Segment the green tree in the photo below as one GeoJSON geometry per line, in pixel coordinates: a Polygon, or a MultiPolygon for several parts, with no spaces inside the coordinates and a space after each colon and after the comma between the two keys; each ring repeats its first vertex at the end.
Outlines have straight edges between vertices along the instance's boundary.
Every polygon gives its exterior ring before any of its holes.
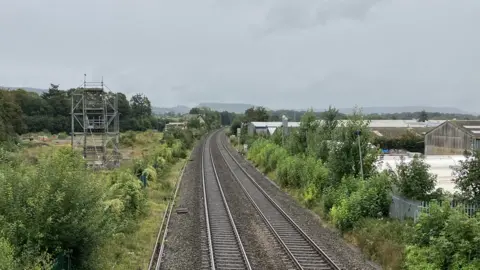
{"type": "Polygon", "coordinates": [[[419,115],[418,122],[424,122],[428,121],[429,117],[427,112],[424,110],[422,110],[419,115]]]}
{"type": "Polygon", "coordinates": [[[436,175],[429,173],[430,164],[425,163],[423,159],[416,155],[415,155],[410,163],[406,163],[404,158],[402,157],[400,162],[397,166],[395,171],[391,170],[391,176],[394,183],[402,195],[408,198],[418,200],[426,200],[430,197],[428,196],[435,188],[437,179],[436,175]]]}
{"type": "Polygon", "coordinates": [[[0,142],[8,140],[14,138],[17,134],[22,133],[25,129],[24,119],[23,114],[21,108],[15,101],[14,95],[10,91],[0,90],[0,142]]]}
{"type": "Polygon", "coordinates": [[[130,103],[131,113],[132,117],[150,117],[152,114],[151,104],[149,100],[145,95],[141,94],[136,94],[130,99],[130,103]]]}
{"type": "Polygon", "coordinates": [[[241,124],[242,124],[240,119],[236,118],[237,119],[233,120],[232,125],[231,123],[230,130],[231,134],[237,135],[237,128],[241,128],[241,124]]]}
{"type": "Polygon", "coordinates": [[[329,146],[328,148],[329,143],[332,139],[334,132],[338,126],[339,112],[335,107],[329,106],[329,109],[324,112],[321,116],[321,122],[318,129],[317,136],[315,136],[316,145],[317,149],[316,152],[316,156],[324,162],[326,162],[328,158],[329,152],[329,146]]]}
{"type": "Polygon", "coordinates": [[[201,114],[201,112],[200,108],[196,107],[192,108],[191,107],[189,114],[201,114]]]}
{"type": "Polygon", "coordinates": [[[59,89],[59,85],[51,84],[47,92],[43,93],[41,96],[48,104],[48,110],[52,116],[67,116],[70,114],[71,106],[71,102],[70,97],[67,92],[59,89]]]}
{"type": "Polygon", "coordinates": [[[480,151],[476,151],[470,156],[466,157],[466,161],[460,161],[460,165],[455,172],[456,176],[454,180],[457,188],[461,191],[464,198],[468,200],[472,200],[480,203],[480,151]]]}
{"type": "Polygon", "coordinates": [[[227,126],[231,125],[232,122],[235,117],[235,114],[227,111],[222,111],[220,114],[220,124],[223,126],[227,126]]]}
{"type": "Polygon", "coordinates": [[[310,152],[315,152],[314,145],[314,137],[316,133],[318,126],[318,122],[314,113],[312,109],[310,109],[303,115],[300,122],[300,126],[298,130],[298,143],[300,144],[300,148],[303,153],[307,152],[310,148],[310,152]]]}
{"type": "Polygon", "coordinates": [[[195,128],[197,129],[201,128],[201,123],[199,119],[197,118],[190,118],[192,119],[188,120],[187,125],[188,128],[195,128]]]}
{"type": "Polygon", "coordinates": [[[372,148],[370,142],[372,135],[369,125],[370,121],[364,117],[360,109],[356,108],[353,113],[349,118],[345,125],[336,129],[332,137],[329,147],[330,150],[327,164],[334,179],[338,184],[342,178],[347,175],[360,176],[360,172],[363,167],[364,178],[367,178],[376,172],[375,165],[378,154],[376,150],[372,148]],[[360,132],[361,136],[357,136],[357,132],[360,132]],[[362,160],[362,166],[360,166],[360,160],[362,160]]]}
{"type": "Polygon", "coordinates": [[[213,130],[219,127],[220,127],[220,115],[219,113],[208,108],[202,108],[203,110],[203,118],[205,122],[206,129],[209,131],[213,130]]]}
{"type": "Polygon", "coordinates": [[[245,121],[247,122],[258,121],[263,122],[268,121],[269,117],[269,115],[266,109],[265,108],[260,106],[261,107],[252,107],[246,110],[245,113],[245,121]]]}

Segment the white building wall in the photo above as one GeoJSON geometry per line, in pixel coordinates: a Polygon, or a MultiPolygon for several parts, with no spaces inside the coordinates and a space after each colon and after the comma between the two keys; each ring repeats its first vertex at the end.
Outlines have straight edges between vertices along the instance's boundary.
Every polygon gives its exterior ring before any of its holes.
{"type": "MultiPolygon", "coordinates": [[[[437,175],[437,188],[442,188],[445,190],[453,193],[456,189],[455,190],[455,185],[452,181],[454,177],[453,172],[454,174],[453,166],[458,166],[460,161],[464,161],[466,157],[462,156],[448,156],[440,155],[438,156],[434,155],[425,157],[425,162],[430,165],[430,173],[437,175]]],[[[379,170],[387,169],[387,164],[391,166],[392,169],[395,169],[400,162],[400,156],[384,156],[383,163],[379,166],[379,170]]],[[[410,162],[413,158],[405,157],[405,162],[410,162]]]]}

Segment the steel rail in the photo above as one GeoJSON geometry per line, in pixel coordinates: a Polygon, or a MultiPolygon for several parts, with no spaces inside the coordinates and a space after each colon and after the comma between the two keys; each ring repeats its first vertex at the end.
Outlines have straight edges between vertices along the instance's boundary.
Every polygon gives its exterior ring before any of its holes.
{"type": "Polygon", "coordinates": [[[210,151],[210,160],[211,160],[214,173],[222,198],[228,217],[237,241],[237,243],[240,249],[247,269],[250,270],[252,269],[243,245],[233,218],[223,191],[218,175],[214,161],[212,151],[210,151]]]}
{"type": "Polygon", "coordinates": [[[156,258],[156,255],[160,253],[158,252],[157,251],[158,245],[160,238],[162,230],[163,230],[167,215],[169,211],[168,211],[170,206],[170,202],[168,202],[167,206],[162,219],[162,223],[161,224],[157,235],[156,240],[149,264],[147,269],[151,269],[156,258]]]}
{"type": "Polygon", "coordinates": [[[202,180],[203,191],[204,203],[204,208],[207,231],[208,247],[209,250],[210,264],[212,270],[215,270],[215,263],[213,249],[211,234],[211,231],[209,219],[208,206],[206,193],[205,176],[204,156],[206,151],[206,146],[207,142],[213,135],[212,133],[205,141],[203,147],[201,162],[202,180]]]}
{"type": "MultiPolygon", "coordinates": [[[[255,186],[274,207],[295,229],[309,244],[325,261],[332,269],[337,270],[342,269],[311,239],[295,222],[267,193],[256,181],[243,167],[232,154],[225,144],[220,140],[220,144],[225,151],[240,169],[255,186]]],[[[227,165],[230,171],[234,177],[240,185],[245,193],[264,220],[266,220],[267,225],[272,231],[275,236],[299,269],[303,269],[303,268],[293,254],[286,244],[281,238],[271,224],[267,219],[258,206],[253,200],[249,193],[236,175],[232,168],[228,163],[223,153],[218,149],[224,161],[227,165]]]]}

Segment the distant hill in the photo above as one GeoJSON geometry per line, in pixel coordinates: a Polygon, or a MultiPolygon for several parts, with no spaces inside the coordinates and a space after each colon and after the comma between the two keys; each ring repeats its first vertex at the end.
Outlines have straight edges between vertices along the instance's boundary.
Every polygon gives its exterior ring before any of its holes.
{"type": "Polygon", "coordinates": [[[177,106],[169,108],[161,107],[152,107],[152,112],[155,114],[165,114],[171,112],[175,113],[176,114],[185,114],[189,112],[190,110],[190,108],[186,106],[180,105],[177,106]]]}
{"type": "MultiPolygon", "coordinates": [[[[450,107],[440,107],[418,106],[403,106],[401,107],[363,107],[362,110],[364,114],[389,114],[407,112],[418,112],[424,110],[427,112],[450,113],[451,114],[472,114],[470,113],[456,108],[450,107]]],[[[351,113],[353,110],[353,108],[339,108],[339,112],[344,113],[351,113]]],[[[324,110],[319,110],[322,111],[324,110]]]]}
{"type": "MultiPolygon", "coordinates": [[[[467,112],[457,108],[451,107],[416,106],[400,106],[396,107],[362,107],[363,113],[366,114],[388,114],[410,112],[418,112],[424,110],[428,112],[433,112],[455,114],[470,114],[477,115],[478,113],[467,112]]],[[[239,113],[243,113],[248,109],[256,105],[241,103],[232,103],[210,102],[203,102],[205,103],[200,103],[195,107],[207,107],[217,111],[225,111],[239,113]]],[[[191,108],[183,105],[179,105],[170,108],[162,107],[152,107],[152,112],[156,114],[165,114],[169,112],[172,112],[176,114],[185,114],[189,112],[191,108]]],[[[29,91],[35,92],[41,94],[48,91],[48,89],[35,88],[29,87],[14,87],[0,86],[0,89],[15,90],[20,88],[29,91]]],[[[347,114],[352,112],[354,108],[339,108],[339,112],[347,114]]],[[[315,109],[315,111],[320,112],[325,111],[325,109],[315,109]]],[[[305,110],[294,110],[296,111],[307,111],[305,110]]],[[[282,109],[285,110],[292,110],[294,109],[282,109]]]]}
{"type": "Polygon", "coordinates": [[[248,109],[254,106],[256,106],[251,104],[237,103],[219,103],[211,102],[209,103],[201,103],[197,106],[200,107],[207,107],[217,111],[225,111],[237,113],[243,113],[248,109]]]}

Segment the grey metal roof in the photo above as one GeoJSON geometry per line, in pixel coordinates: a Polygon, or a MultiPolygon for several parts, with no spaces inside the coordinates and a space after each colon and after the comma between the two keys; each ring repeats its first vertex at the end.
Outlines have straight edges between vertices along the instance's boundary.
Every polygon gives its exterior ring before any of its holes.
{"type": "MultiPolygon", "coordinates": [[[[281,127],[282,126],[282,122],[251,122],[250,125],[251,123],[254,127],[259,128],[277,127],[281,127]]],[[[291,127],[298,127],[300,124],[300,122],[288,122],[288,126],[291,127]]]]}
{"type": "MultiPolygon", "coordinates": [[[[447,120],[431,120],[424,122],[418,122],[415,120],[371,120],[369,127],[374,128],[389,128],[387,127],[396,128],[414,128],[431,127],[435,127],[440,125],[447,120]]],[[[252,125],[256,127],[278,127],[282,126],[282,122],[251,122],[252,125]]],[[[300,122],[288,122],[288,127],[300,127],[300,122]]],[[[342,125],[346,124],[349,120],[339,120],[339,124],[342,125]]],[[[323,122],[323,120],[318,120],[319,124],[323,122]]]]}

